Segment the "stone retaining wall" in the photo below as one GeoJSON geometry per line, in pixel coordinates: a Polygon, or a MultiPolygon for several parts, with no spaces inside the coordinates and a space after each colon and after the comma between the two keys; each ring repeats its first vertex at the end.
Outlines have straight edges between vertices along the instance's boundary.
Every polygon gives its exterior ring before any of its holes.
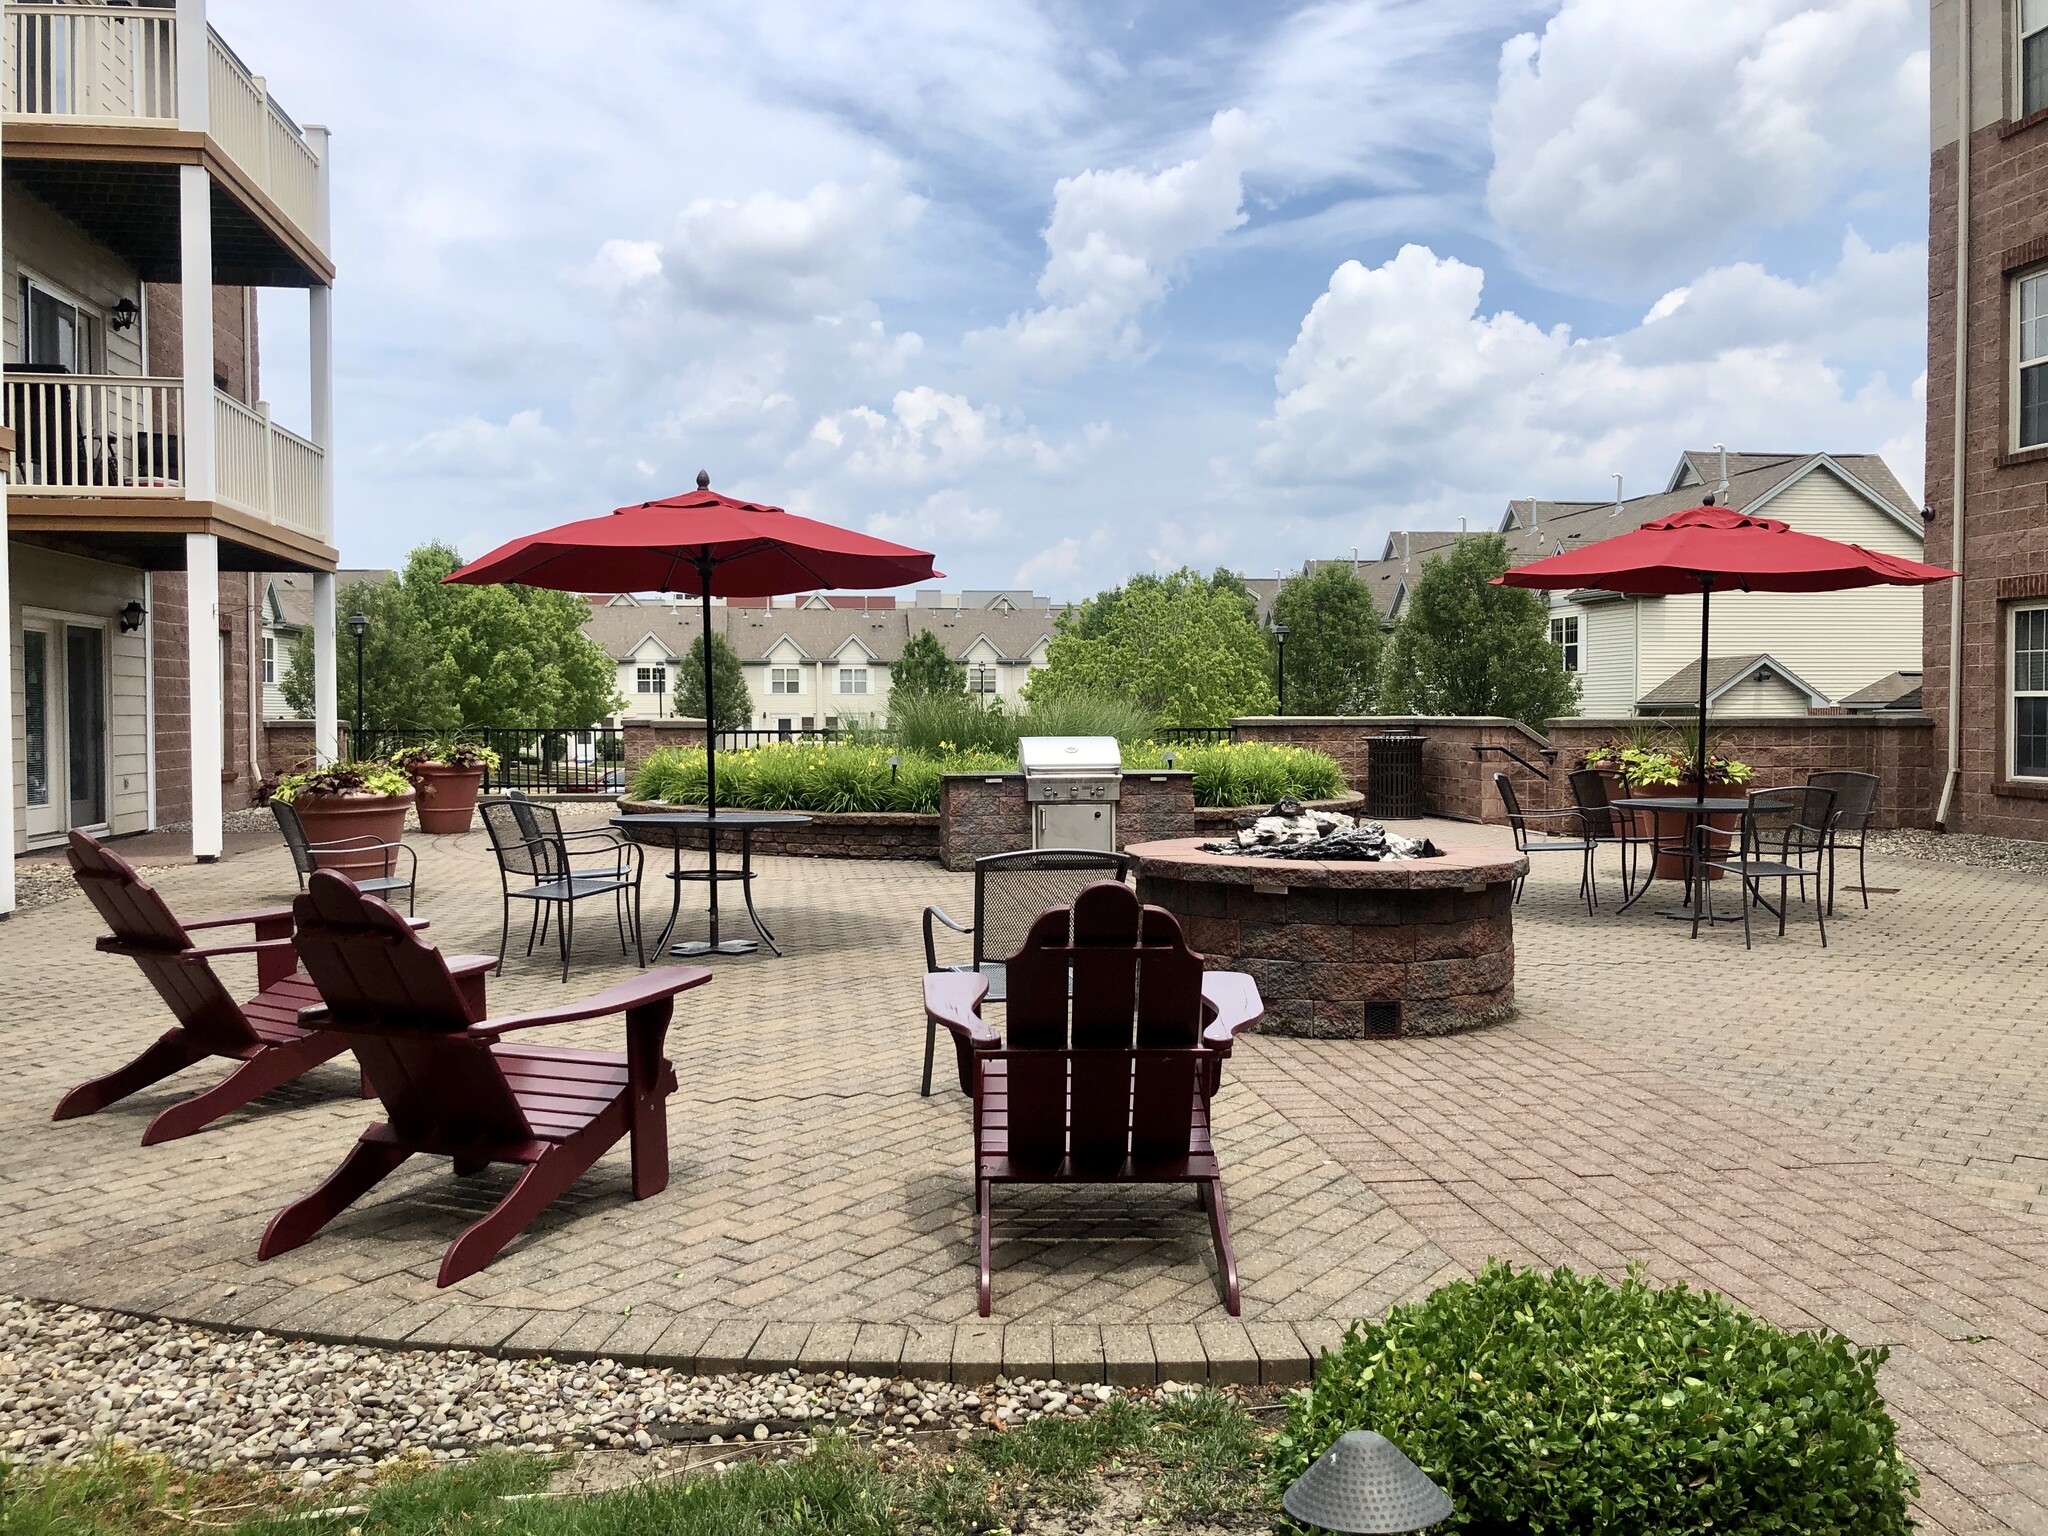
{"type": "MultiPolygon", "coordinates": [[[[1318,750],[1337,760],[1353,790],[1367,790],[1373,736],[1413,733],[1423,735],[1423,804],[1427,815],[1470,821],[1505,822],[1505,812],[1492,779],[1495,773],[1507,773],[1526,804],[1547,805],[1549,792],[1543,777],[1532,769],[1546,767],[1546,740],[1521,723],[1502,717],[1369,716],[1365,717],[1245,717],[1232,722],[1233,740],[1270,742],[1318,750]]],[[[1368,798],[1364,814],[1373,814],[1368,798]]]]}
{"type": "Polygon", "coordinates": [[[640,764],[656,749],[669,747],[691,747],[701,752],[704,744],[704,726],[702,720],[677,717],[662,719],[626,719],[623,723],[623,769],[628,783],[640,764]]]}
{"type": "MultiPolygon", "coordinates": [[[[835,813],[814,812],[808,824],[784,828],[757,828],[752,834],[752,847],[756,853],[787,856],[868,859],[932,860],[938,857],[938,818],[929,813],[904,812],[835,813]]],[[[621,799],[618,803],[621,814],[654,813],[696,808],[621,799]]],[[[636,841],[663,848],[672,846],[672,833],[629,834],[636,841]]],[[[703,833],[684,830],[681,844],[687,849],[703,849],[705,841],[703,833]]],[[[732,835],[721,836],[721,851],[737,847],[732,835]]]]}

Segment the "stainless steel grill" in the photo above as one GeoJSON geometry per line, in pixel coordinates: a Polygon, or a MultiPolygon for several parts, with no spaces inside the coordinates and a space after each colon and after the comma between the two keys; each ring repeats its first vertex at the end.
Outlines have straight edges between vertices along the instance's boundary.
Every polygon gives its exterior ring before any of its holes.
{"type": "Polygon", "coordinates": [[[1121,792],[1121,750],[1114,737],[1034,737],[1019,741],[1019,758],[1032,818],[1032,847],[1116,850],[1116,808],[1121,792]]]}

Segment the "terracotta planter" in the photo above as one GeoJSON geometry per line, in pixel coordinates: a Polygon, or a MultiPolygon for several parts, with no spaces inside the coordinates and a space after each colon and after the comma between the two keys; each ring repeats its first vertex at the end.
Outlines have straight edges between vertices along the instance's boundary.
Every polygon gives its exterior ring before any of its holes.
{"type": "Polygon", "coordinates": [[[418,816],[421,832],[432,834],[468,833],[473,823],[473,814],[485,772],[484,766],[465,767],[429,762],[417,764],[408,770],[418,792],[418,816]]]}
{"type": "MultiPolygon", "coordinates": [[[[1682,813],[1661,811],[1652,814],[1635,813],[1635,820],[1654,820],[1654,834],[1660,842],[1683,843],[1692,818],[1682,813]]],[[[1677,853],[1660,852],[1656,859],[1654,879],[1682,881],[1687,878],[1689,861],[1677,853]]],[[[1627,795],[1660,798],[1693,795],[1697,782],[1687,778],[1672,786],[1627,791],[1627,795]]],[[[1725,833],[1737,833],[1741,819],[1739,814],[1715,813],[1705,818],[1709,826],[1725,833]]],[[[1709,786],[1709,797],[1725,796],[1735,792],[1732,786],[1709,786]]],[[[1716,838],[1711,845],[1719,850],[1733,846],[1729,838],[1716,838]]],[[[1709,880],[1723,879],[1723,871],[1708,868],[1706,875],[1709,880]]]]}
{"type": "MultiPolygon", "coordinates": [[[[301,794],[292,803],[312,844],[352,838],[371,838],[380,843],[397,843],[403,833],[406,811],[418,797],[409,789],[398,796],[355,793],[337,795],[301,794]]],[[[315,852],[316,867],[332,869],[355,878],[378,877],[387,873],[388,850],[365,849],[360,851],[315,852]]]]}

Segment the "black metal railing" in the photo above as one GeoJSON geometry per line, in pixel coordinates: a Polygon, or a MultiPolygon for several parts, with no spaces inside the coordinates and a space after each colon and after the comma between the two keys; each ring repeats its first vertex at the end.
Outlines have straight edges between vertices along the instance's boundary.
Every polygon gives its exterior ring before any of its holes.
{"type": "MultiPolygon", "coordinates": [[[[472,728],[455,733],[460,740],[489,748],[499,754],[499,768],[486,772],[484,788],[487,793],[515,788],[532,793],[620,793],[624,788],[625,731],[619,727],[578,728],[472,728]]],[[[348,740],[353,733],[343,725],[343,756],[383,757],[406,746],[431,746],[448,738],[444,732],[366,728],[360,748],[348,740]]]]}
{"type": "Polygon", "coordinates": [[[1205,727],[1189,726],[1160,727],[1152,733],[1152,739],[1159,745],[1201,745],[1217,743],[1228,743],[1233,740],[1233,728],[1228,726],[1205,727]]]}
{"type": "MultiPolygon", "coordinates": [[[[1488,753],[1497,753],[1511,760],[1529,772],[1547,781],[1551,778],[1547,767],[1539,767],[1508,746],[1489,744],[1476,744],[1471,750],[1484,761],[1488,753]]],[[[1558,754],[1555,748],[1537,748],[1537,754],[1545,759],[1546,764],[1553,764],[1558,754]]]]}

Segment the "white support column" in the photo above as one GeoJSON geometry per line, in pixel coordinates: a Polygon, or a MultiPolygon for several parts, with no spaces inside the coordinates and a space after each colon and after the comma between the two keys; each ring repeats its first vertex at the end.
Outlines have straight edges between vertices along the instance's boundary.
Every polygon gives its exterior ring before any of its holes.
{"type": "Polygon", "coordinates": [[[212,534],[186,535],[186,586],[190,707],[188,721],[191,792],[192,852],[199,862],[211,862],[222,850],[223,697],[218,602],[218,539],[212,534]]]}
{"type": "Polygon", "coordinates": [[[201,166],[186,165],[180,168],[181,271],[180,290],[185,422],[180,443],[187,500],[213,501],[217,490],[214,391],[213,263],[210,174],[201,166]]]}
{"type": "Polygon", "coordinates": [[[12,691],[12,641],[15,625],[11,595],[11,550],[7,536],[7,477],[0,474],[0,917],[13,911],[15,904],[14,854],[16,777],[12,749],[14,738],[13,721],[18,707],[12,691]]]}
{"type": "Polygon", "coordinates": [[[209,59],[208,30],[205,0],[176,0],[175,35],[179,127],[187,132],[207,133],[210,127],[209,59]]]}
{"type": "Polygon", "coordinates": [[[331,288],[321,285],[308,290],[310,439],[320,453],[319,480],[319,532],[323,542],[335,543],[333,507],[333,420],[331,288]]]}
{"type": "Polygon", "coordinates": [[[336,622],[336,578],[333,572],[316,572],[313,579],[312,625],[313,629],[315,757],[323,766],[338,757],[336,622]]]}

